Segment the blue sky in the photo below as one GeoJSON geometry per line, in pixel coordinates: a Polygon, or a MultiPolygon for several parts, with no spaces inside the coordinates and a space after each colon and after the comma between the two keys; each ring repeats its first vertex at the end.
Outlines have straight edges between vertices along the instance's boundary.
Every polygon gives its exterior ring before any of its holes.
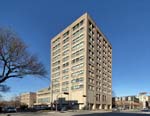
{"type": "MultiPolygon", "coordinates": [[[[24,41],[29,47],[29,51],[37,55],[44,64],[49,73],[48,77],[50,77],[50,53],[50,39],[83,14],[83,13],[88,12],[107,37],[112,44],[113,48],[113,74],[112,78],[113,84],[113,89],[117,96],[128,95],[134,95],[142,91],[150,91],[150,51],[150,6],[149,8],[150,0],[11,0],[0,0],[0,26],[9,26],[18,33],[18,34],[24,41]]],[[[47,87],[49,84],[49,79],[43,79],[33,78],[30,76],[23,79],[11,79],[6,82],[11,88],[10,92],[4,94],[5,98],[8,99],[12,96],[20,94],[22,92],[32,91],[36,91],[41,88],[47,87]]]]}

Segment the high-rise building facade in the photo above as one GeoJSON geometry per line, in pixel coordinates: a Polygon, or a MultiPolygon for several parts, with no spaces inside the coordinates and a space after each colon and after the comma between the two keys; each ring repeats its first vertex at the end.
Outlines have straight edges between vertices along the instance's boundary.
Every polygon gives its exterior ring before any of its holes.
{"type": "Polygon", "coordinates": [[[51,40],[51,82],[52,97],[51,102],[61,97],[65,97],[67,101],[68,100],[77,100],[79,104],[79,108],[88,107],[88,109],[111,109],[112,99],[112,94],[111,96],[112,88],[112,46],[97,26],[96,24],[86,12],[84,15],[83,15],[66,28],[61,32],[53,38],[51,40]],[[64,92],[69,94],[63,94],[64,92]]]}

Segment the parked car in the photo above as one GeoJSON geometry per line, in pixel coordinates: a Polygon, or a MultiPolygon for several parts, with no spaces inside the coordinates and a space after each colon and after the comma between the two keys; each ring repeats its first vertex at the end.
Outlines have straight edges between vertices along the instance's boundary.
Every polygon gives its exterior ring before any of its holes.
{"type": "Polygon", "coordinates": [[[14,112],[18,112],[17,111],[15,107],[5,107],[5,109],[4,107],[2,111],[6,113],[14,112]]]}
{"type": "Polygon", "coordinates": [[[146,108],[145,108],[140,111],[144,112],[150,112],[150,109],[146,108]]]}
{"type": "Polygon", "coordinates": [[[119,112],[121,110],[118,108],[112,108],[112,111],[115,112],[119,112]]]}

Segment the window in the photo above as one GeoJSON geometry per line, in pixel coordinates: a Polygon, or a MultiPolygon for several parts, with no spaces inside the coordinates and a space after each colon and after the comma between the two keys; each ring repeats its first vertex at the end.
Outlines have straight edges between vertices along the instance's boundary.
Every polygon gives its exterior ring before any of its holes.
{"type": "Polygon", "coordinates": [[[81,34],[81,35],[72,40],[72,44],[74,44],[82,40],[83,40],[84,36],[84,34],[81,34]]]}
{"type": "Polygon", "coordinates": [[[53,88],[57,88],[61,85],[58,83],[57,84],[53,84],[53,88]]]}
{"type": "Polygon", "coordinates": [[[69,50],[65,50],[63,53],[63,56],[67,54],[69,54],[69,50]]]}
{"type": "Polygon", "coordinates": [[[72,79],[71,82],[72,83],[76,83],[81,82],[79,83],[83,82],[83,77],[79,77],[81,78],[72,79]]]}
{"type": "Polygon", "coordinates": [[[94,86],[89,85],[89,87],[88,85],[89,90],[93,91],[94,90],[94,86]]]}
{"type": "Polygon", "coordinates": [[[89,57],[89,59],[90,63],[94,64],[94,59],[91,57],[89,57]]]}
{"type": "Polygon", "coordinates": [[[63,58],[63,62],[67,61],[69,58],[69,56],[67,56],[63,58]]]}
{"type": "Polygon", "coordinates": [[[57,61],[52,64],[54,66],[55,66],[60,64],[60,60],[57,61]]]}
{"type": "Polygon", "coordinates": [[[79,23],[77,24],[73,27],[73,31],[74,31],[79,28],[79,23]]]}
{"type": "Polygon", "coordinates": [[[74,37],[82,33],[84,29],[83,27],[81,28],[72,34],[72,37],[74,37]]]}
{"type": "Polygon", "coordinates": [[[89,37],[89,41],[94,44],[94,38],[90,36],[89,37]]]}
{"type": "Polygon", "coordinates": [[[84,20],[80,21],[79,25],[82,26],[84,22],[84,20]]]}
{"type": "Polygon", "coordinates": [[[63,46],[63,50],[67,49],[69,47],[69,43],[63,46]]]}
{"type": "Polygon", "coordinates": [[[84,21],[85,20],[81,20],[80,23],[77,24],[72,28],[73,30],[74,31],[79,28],[79,27],[83,25],[84,21]]]}
{"type": "Polygon", "coordinates": [[[69,77],[69,75],[66,75],[61,78],[63,79],[68,79],[69,77]]]}
{"type": "Polygon", "coordinates": [[[85,71],[82,70],[75,72],[70,75],[73,77],[74,77],[82,75],[84,72],[85,71]]]}
{"type": "Polygon", "coordinates": [[[72,70],[75,70],[83,67],[85,65],[82,63],[77,65],[76,65],[72,67],[72,70]]]}
{"type": "Polygon", "coordinates": [[[60,43],[56,45],[51,49],[56,50],[58,48],[60,48],[60,43]]]}
{"type": "Polygon", "coordinates": [[[59,36],[58,38],[51,43],[55,44],[58,43],[60,41],[60,37],[59,36]]]}
{"type": "Polygon", "coordinates": [[[60,72],[56,72],[58,73],[55,73],[51,76],[54,78],[60,76],[60,72]]]}
{"type": "Polygon", "coordinates": [[[82,47],[83,47],[84,43],[83,41],[78,44],[72,47],[72,51],[76,50],[82,47]]]}
{"type": "Polygon", "coordinates": [[[65,69],[61,72],[65,73],[68,73],[69,71],[68,67],[67,69],[65,69]]]}
{"type": "Polygon", "coordinates": [[[60,58],[60,54],[54,57],[53,58],[52,60],[55,61],[59,59],[60,58]]]}
{"type": "Polygon", "coordinates": [[[66,82],[62,82],[62,86],[68,85],[69,83],[69,81],[64,81],[66,82]]]}
{"type": "Polygon", "coordinates": [[[84,58],[84,56],[83,56],[76,58],[72,60],[72,64],[76,63],[83,60],[84,58]]]}
{"type": "Polygon", "coordinates": [[[79,55],[83,54],[84,50],[85,49],[81,49],[77,51],[72,54],[72,57],[75,57],[79,55]]]}
{"type": "Polygon", "coordinates": [[[55,52],[53,52],[52,56],[53,54],[53,56],[58,54],[59,52],[60,54],[60,49],[56,50],[55,52]]]}
{"type": "Polygon", "coordinates": [[[79,84],[81,85],[75,85],[71,86],[71,89],[74,90],[83,88],[83,84],[79,84]]]}
{"type": "Polygon", "coordinates": [[[60,68],[60,66],[56,67],[51,70],[54,72],[59,70],[60,68]]]}
{"type": "Polygon", "coordinates": [[[68,91],[69,89],[69,87],[64,87],[63,86],[62,91],[68,91]]]}
{"type": "Polygon", "coordinates": [[[52,80],[53,83],[55,83],[59,82],[60,78],[59,77],[57,78],[52,80]]]}
{"type": "Polygon", "coordinates": [[[60,89],[54,89],[53,92],[54,93],[60,92],[60,89]]]}
{"type": "Polygon", "coordinates": [[[69,62],[65,63],[64,62],[63,67],[65,67],[69,66],[69,62]]]}
{"type": "Polygon", "coordinates": [[[67,43],[69,41],[69,37],[68,37],[63,40],[63,44],[67,43]]]}
{"type": "Polygon", "coordinates": [[[68,31],[63,34],[63,38],[67,36],[68,34],[69,36],[69,31],[68,31]]]}

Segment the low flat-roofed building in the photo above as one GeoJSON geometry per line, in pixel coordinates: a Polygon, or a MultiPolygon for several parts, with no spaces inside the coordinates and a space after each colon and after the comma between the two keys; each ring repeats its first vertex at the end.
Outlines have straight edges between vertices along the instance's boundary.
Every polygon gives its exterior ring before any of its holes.
{"type": "Polygon", "coordinates": [[[51,98],[50,91],[50,86],[49,88],[45,88],[38,91],[37,91],[36,95],[37,94],[36,104],[34,105],[46,105],[50,106],[50,96],[51,98]]]}
{"type": "Polygon", "coordinates": [[[23,93],[20,95],[20,99],[21,105],[28,105],[28,107],[33,107],[33,106],[36,101],[36,93],[32,92],[26,92],[28,93],[23,93]]]}
{"type": "Polygon", "coordinates": [[[140,108],[141,105],[138,98],[135,96],[125,96],[121,97],[114,97],[112,100],[113,102],[113,106],[116,107],[123,109],[135,109],[140,108]]]}

